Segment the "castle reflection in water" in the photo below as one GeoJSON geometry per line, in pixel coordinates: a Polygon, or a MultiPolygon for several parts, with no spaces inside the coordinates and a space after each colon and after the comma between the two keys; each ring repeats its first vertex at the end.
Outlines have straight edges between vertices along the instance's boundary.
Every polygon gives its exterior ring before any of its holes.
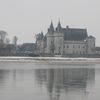
{"type": "Polygon", "coordinates": [[[41,86],[41,87],[45,86],[43,87],[47,88],[48,96],[49,96],[49,100],[63,100],[60,98],[65,98],[69,100],[77,100],[81,100],[82,97],[82,100],[86,100],[86,99],[89,94],[90,89],[91,85],[94,85],[95,79],[95,69],[93,68],[66,68],[64,69],[35,69],[35,76],[37,84],[41,86]],[[75,99],[74,98],[75,96],[75,99]]]}

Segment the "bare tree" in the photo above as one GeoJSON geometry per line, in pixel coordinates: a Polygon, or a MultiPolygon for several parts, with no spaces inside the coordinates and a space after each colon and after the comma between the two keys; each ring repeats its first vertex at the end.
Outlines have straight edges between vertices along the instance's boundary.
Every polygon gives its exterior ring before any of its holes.
{"type": "Polygon", "coordinates": [[[5,42],[7,46],[10,42],[10,39],[8,38],[7,37],[5,42]]]}
{"type": "Polygon", "coordinates": [[[13,43],[16,47],[17,45],[17,40],[18,40],[17,36],[14,36],[13,39],[13,43]]]}
{"type": "Polygon", "coordinates": [[[0,31],[0,40],[1,44],[4,44],[7,33],[4,31],[0,31]]]}

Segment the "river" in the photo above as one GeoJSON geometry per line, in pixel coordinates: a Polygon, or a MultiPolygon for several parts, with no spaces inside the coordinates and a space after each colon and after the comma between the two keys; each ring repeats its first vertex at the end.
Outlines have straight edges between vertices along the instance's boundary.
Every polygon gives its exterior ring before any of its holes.
{"type": "Polygon", "coordinates": [[[51,64],[43,64],[25,63],[9,62],[3,63],[5,62],[0,62],[0,100],[100,100],[100,65],[98,64],[85,64],[69,65],[67,64],[63,65],[51,64]]]}

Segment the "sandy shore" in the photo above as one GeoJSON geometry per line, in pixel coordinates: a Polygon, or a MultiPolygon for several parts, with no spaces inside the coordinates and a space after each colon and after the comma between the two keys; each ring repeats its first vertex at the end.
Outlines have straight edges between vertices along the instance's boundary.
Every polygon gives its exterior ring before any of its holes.
{"type": "Polygon", "coordinates": [[[100,58],[70,58],[56,57],[0,57],[0,62],[11,62],[26,63],[31,63],[46,64],[100,64],[100,58]]]}

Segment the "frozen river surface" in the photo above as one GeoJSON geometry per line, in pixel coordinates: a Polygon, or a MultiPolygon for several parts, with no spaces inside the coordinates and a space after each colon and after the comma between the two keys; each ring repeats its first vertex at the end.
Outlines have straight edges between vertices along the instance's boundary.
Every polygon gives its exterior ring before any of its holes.
{"type": "Polygon", "coordinates": [[[82,64],[72,65],[64,64],[66,65],[48,64],[25,63],[11,62],[0,62],[0,100],[100,100],[100,65],[98,64],[82,64]]]}

